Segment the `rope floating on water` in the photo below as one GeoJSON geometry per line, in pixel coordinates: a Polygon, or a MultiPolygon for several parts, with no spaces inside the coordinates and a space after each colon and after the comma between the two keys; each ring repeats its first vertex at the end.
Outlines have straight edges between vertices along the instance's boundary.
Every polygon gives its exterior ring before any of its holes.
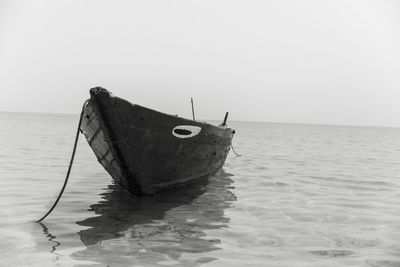
{"type": "Polygon", "coordinates": [[[79,122],[76,134],[75,141],[72,154],[71,157],[67,173],[65,179],[64,184],[55,202],[48,212],[40,219],[35,222],[39,223],[47,217],[53,210],[56,206],[62,195],[66,187],[68,180],[72,167],[75,154],[79,137],[80,128],[82,121],[84,110],[85,107],[89,100],[86,100],[83,105],[79,120],[79,122]]]}

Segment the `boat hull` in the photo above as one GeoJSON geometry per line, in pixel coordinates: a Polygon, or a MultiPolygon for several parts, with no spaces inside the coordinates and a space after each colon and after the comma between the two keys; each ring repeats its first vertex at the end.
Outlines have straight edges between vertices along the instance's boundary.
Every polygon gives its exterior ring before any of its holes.
{"type": "Polygon", "coordinates": [[[166,114],[137,105],[131,103],[123,99],[114,96],[105,89],[97,87],[90,90],[91,97],[84,109],[83,119],[81,125],[81,129],[100,163],[118,184],[131,192],[140,195],[151,195],[160,191],[188,184],[197,180],[205,178],[217,172],[223,165],[229,151],[234,130],[226,127],[219,127],[209,124],[190,120],[166,114]]]}

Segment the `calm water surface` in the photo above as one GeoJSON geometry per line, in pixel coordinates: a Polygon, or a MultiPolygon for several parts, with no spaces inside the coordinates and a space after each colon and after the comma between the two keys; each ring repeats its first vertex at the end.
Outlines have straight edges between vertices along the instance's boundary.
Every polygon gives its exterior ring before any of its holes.
{"type": "Polygon", "coordinates": [[[112,180],[99,164],[86,142],[81,138],[69,184],[57,208],[42,224],[34,223],[52,204],[62,185],[69,162],[78,116],[0,113],[0,266],[358,266],[387,267],[400,266],[400,129],[256,123],[230,123],[237,131],[233,144],[242,157],[229,156],[222,172],[206,181],[189,188],[184,188],[149,198],[137,198],[115,186],[112,180]]]}

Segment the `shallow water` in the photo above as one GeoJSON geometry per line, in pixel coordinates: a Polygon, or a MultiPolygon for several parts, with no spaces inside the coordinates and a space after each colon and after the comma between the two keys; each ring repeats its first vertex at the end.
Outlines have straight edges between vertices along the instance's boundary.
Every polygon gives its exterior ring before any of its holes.
{"type": "Polygon", "coordinates": [[[400,161],[400,129],[392,128],[354,127],[234,122],[229,125],[237,129],[233,144],[242,157],[237,157],[231,152],[222,171],[205,182],[149,198],[137,198],[115,186],[107,173],[102,169],[86,142],[81,138],[69,183],[60,203],[51,215],[40,224],[33,222],[43,215],[52,204],[63,182],[72,149],[78,116],[0,113],[0,266],[245,266],[358,266],[387,267],[400,266],[400,161]]]}

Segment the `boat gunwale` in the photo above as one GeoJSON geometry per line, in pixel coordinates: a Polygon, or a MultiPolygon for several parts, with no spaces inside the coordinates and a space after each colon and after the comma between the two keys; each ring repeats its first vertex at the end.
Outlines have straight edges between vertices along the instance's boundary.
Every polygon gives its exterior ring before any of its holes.
{"type": "MultiPolygon", "coordinates": [[[[110,94],[110,98],[113,99],[127,102],[128,103],[133,107],[137,106],[137,107],[165,116],[176,119],[179,119],[191,124],[195,123],[196,124],[204,125],[206,127],[211,127],[216,129],[222,132],[227,131],[235,131],[231,128],[218,125],[215,125],[205,121],[201,121],[193,120],[176,115],[171,115],[173,114],[166,113],[150,108],[143,106],[139,104],[133,103],[123,98],[110,94]]],[[[122,109],[119,109],[114,107],[115,111],[118,111],[127,112],[122,109]]]]}

